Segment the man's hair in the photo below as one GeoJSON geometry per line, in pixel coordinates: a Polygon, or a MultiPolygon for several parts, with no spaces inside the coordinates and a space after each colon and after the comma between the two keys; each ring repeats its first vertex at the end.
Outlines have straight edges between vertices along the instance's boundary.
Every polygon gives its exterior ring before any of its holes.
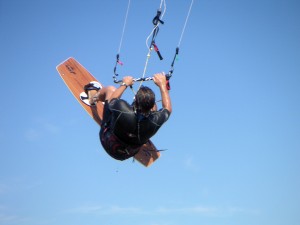
{"type": "Polygon", "coordinates": [[[148,87],[144,86],[141,86],[135,96],[135,104],[136,110],[140,113],[145,114],[143,115],[148,115],[151,109],[154,107],[155,103],[155,95],[153,91],[148,87]]]}

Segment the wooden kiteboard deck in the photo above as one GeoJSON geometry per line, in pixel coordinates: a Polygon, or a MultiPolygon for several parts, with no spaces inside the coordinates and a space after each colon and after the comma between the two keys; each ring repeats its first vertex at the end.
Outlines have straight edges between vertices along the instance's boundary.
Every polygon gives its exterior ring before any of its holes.
{"type": "Polygon", "coordinates": [[[99,125],[100,126],[101,124],[103,112],[103,104],[99,104],[95,105],[98,107],[91,107],[82,102],[80,98],[80,93],[84,91],[84,86],[92,81],[96,81],[96,79],[79,63],[73,58],[68,59],[57,66],[57,70],[67,86],[71,92],[80,104],[88,113],[99,125]]]}
{"type": "MultiPolygon", "coordinates": [[[[66,60],[57,66],[57,70],[68,88],[80,104],[95,121],[100,127],[103,116],[103,112],[104,104],[99,103],[95,106],[89,106],[82,102],[80,98],[80,93],[84,92],[84,86],[92,81],[96,81],[100,83],[103,88],[103,85],[98,81],[77,61],[71,57],[66,60]]],[[[149,140],[147,143],[140,147],[139,152],[133,157],[142,164],[147,167],[151,165],[154,161],[160,157],[160,153],[157,150],[153,143],[149,140]]]]}

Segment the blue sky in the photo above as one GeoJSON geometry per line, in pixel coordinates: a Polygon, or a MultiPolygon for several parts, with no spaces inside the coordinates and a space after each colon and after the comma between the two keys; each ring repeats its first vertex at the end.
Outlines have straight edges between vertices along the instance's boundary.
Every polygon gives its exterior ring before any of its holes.
{"type": "MultiPolygon", "coordinates": [[[[103,150],[98,139],[99,127],[79,105],[68,90],[56,71],[56,65],[72,55],[106,86],[112,84],[113,69],[120,40],[127,2],[119,0],[102,1],[38,0],[19,1],[15,0],[0,0],[0,75],[2,91],[2,101],[0,123],[0,224],[7,225],[178,225],[298,225],[300,221],[300,103],[300,2],[295,0],[257,0],[247,1],[229,0],[225,1],[195,0],[191,15],[180,48],[180,53],[171,82],[171,95],[173,103],[173,114],[167,123],[152,140],[159,149],[167,149],[153,166],[146,168],[130,160],[123,162],[113,160],[103,150]]],[[[147,52],[145,41],[152,28],[151,22],[161,1],[132,0],[122,47],[120,54],[125,66],[117,68],[120,74],[138,77],[142,74],[147,52]]],[[[164,22],[156,41],[164,58],[161,63],[154,53],[150,59],[147,75],[168,70],[178,42],[190,1],[168,1],[164,22]]],[[[133,94],[128,90],[124,96],[128,101],[132,100],[133,94]]],[[[146,85],[156,88],[151,82],[146,85]]]]}

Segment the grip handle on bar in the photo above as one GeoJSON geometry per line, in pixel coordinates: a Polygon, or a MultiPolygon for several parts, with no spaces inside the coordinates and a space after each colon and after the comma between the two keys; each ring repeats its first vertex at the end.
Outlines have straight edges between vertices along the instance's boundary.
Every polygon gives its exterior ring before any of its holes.
{"type": "MultiPolygon", "coordinates": [[[[153,77],[146,77],[142,78],[134,78],[133,80],[134,82],[139,81],[146,81],[153,80],[153,77]]],[[[115,77],[114,82],[115,83],[121,83],[124,81],[120,80],[117,80],[115,77]]]]}
{"type": "MultiPolygon", "coordinates": [[[[148,81],[153,80],[153,77],[143,77],[139,78],[133,78],[133,80],[134,82],[139,81],[148,81]]],[[[124,81],[120,80],[117,80],[116,76],[114,79],[114,83],[121,83],[124,81]]],[[[168,81],[170,79],[171,75],[170,73],[169,73],[165,75],[168,81]]]]}

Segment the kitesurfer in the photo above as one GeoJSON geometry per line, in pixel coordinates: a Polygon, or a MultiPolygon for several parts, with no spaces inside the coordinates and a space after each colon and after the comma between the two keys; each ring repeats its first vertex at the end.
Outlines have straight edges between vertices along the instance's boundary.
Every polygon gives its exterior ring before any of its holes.
{"type": "Polygon", "coordinates": [[[171,101],[167,85],[167,80],[164,73],[158,73],[153,76],[153,81],[159,87],[162,103],[162,109],[158,110],[155,101],[155,94],[148,86],[141,86],[135,95],[133,103],[131,105],[126,101],[120,98],[126,89],[134,84],[133,76],[125,76],[122,80],[121,85],[117,88],[113,86],[102,87],[98,82],[91,82],[84,87],[86,93],[88,98],[88,102],[91,106],[104,103],[103,119],[99,136],[102,146],[110,156],[118,160],[124,160],[134,156],[142,145],[148,142],[151,137],[154,136],[159,129],[168,119],[172,111],[171,101]]]}

